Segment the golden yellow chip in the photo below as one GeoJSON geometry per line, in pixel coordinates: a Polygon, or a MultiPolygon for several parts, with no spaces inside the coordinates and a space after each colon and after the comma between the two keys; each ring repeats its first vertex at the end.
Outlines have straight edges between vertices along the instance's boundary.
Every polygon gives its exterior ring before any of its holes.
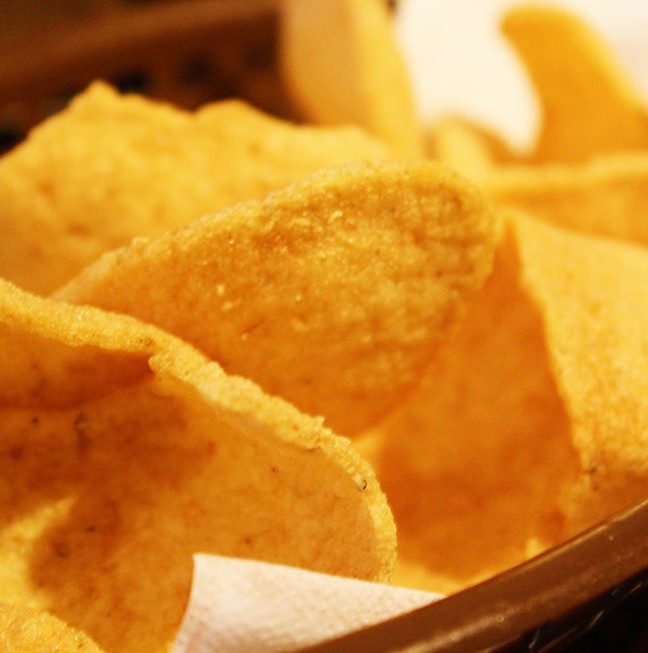
{"type": "Polygon", "coordinates": [[[469,124],[454,119],[439,123],[434,130],[434,155],[465,173],[481,187],[496,206],[521,210],[543,220],[571,229],[645,244],[648,240],[645,206],[648,199],[648,113],[638,93],[631,86],[602,39],[577,17],[560,8],[521,6],[509,11],[503,23],[503,30],[528,67],[537,88],[544,112],[541,134],[535,152],[528,157],[515,156],[500,145],[497,139],[469,124]]]}
{"type": "Polygon", "coordinates": [[[109,652],[166,651],[183,615],[192,579],[192,554],[199,552],[254,558],[364,579],[387,580],[395,557],[395,534],[391,515],[372,471],[346,440],[330,433],[317,419],[306,417],[284,401],[264,395],[251,381],[226,375],[221,368],[181,341],[128,317],[38,298],[0,280],[0,511],[0,601],[45,611],[86,634],[109,652]]]}
{"type": "Polygon", "coordinates": [[[397,43],[390,15],[384,0],[281,0],[280,63],[288,92],[305,118],[317,124],[357,124],[383,139],[400,156],[421,156],[423,152],[422,136],[409,77],[397,43]]]}
{"type": "Polygon", "coordinates": [[[137,316],[179,335],[221,363],[227,371],[253,379],[267,391],[287,398],[307,413],[324,416],[332,428],[349,436],[385,415],[417,379],[472,292],[481,285],[490,270],[497,222],[475,188],[447,169],[431,162],[356,164],[323,170],[307,179],[269,195],[264,201],[243,203],[154,240],[138,240],[128,248],[109,253],[68,284],[56,297],[75,303],[87,303],[137,316]]]}
{"type": "Polygon", "coordinates": [[[39,653],[52,651],[58,653],[102,653],[101,649],[88,637],[83,633],[72,628],[55,617],[45,612],[7,604],[0,604],[0,650],[4,653],[39,653]]]}
{"type": "Polygon", "coordinates": [[[562,8],[525,5],[510,10],[502,23],[502,31],[517,51],[528,70],[539,99],[543,118],[541,131],[533,157],[537,161],[578,162],[600,154],[648,148],[648,115],[642,99],[615,58],[608,44],[579,17],[562,8]]]}
{"type": "Polygon", "coordinates": [[[498,249],[493,272],[482,291],[476,294],[461,324],[403,406],[370,435],[366,447],[392,507],[398,528],[400,564],[394,582],[450,592],[489,576],[561,542],[648,494],[648,368],[644,363],[648,349],[648,253],[645,249],[568,232],[521,216],[509,216],[507,232],[498,249]]]}
{"type": "Polygon", "coordinates": [[[427,135],[427,149],[430,157],[446,163],[467,177],[474,183],[482,185],[489,179],[494,170],[515,160],[512,152],[503,140],[499,138],[497,134],[468,120],[455,116],[448,116],[434,124],[427,135]]]}
{"type": "Polygon", "coordinates": [[[46,293],[58,287],[105,251],[128,243],[134,236],[155,235],[243,199],[259,197],[323,167],[354,160],[386,158],[391,154],[385,145],[354,127],[298,127],[263,114],[238,100],[215,103],[190,113],[134,95],[122,96],[105,84],[96,83],[72,102],[70,107],[35,129],[26,142],[0,160],[0,275],[33,292],[46,293]]]}
{"type": "Polygon", "coordinates": [[[603,235],[637,243],[648,244],[648,147],[645,152],[625,153],[598,158],[583,164],[547,164],[539,166],[512,165],[499,168],[484,175],[483,187],[495,204],[523,210],[545,221],[580,231],[603,235]]]}

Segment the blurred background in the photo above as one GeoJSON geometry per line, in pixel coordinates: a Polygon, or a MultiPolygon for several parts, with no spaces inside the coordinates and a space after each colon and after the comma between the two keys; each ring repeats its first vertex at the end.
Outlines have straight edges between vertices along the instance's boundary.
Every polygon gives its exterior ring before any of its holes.
{"type": "Polygon", "coordinates": [[[401,0],[398,4],[396,27],[402,51],[408,63],[422,119],[430,122],[450,113],[463,115],[503,136],[514,149],[525,150],[530,146],[537,132],[540,116],[526,72],[499,30],[500,18],[509,7],[524,4],[543,4],[559,6],[577,14],[611,45],[619,62],[648,101],[648,3],[639,0],[523,0],[401,0]]]}
{"type": "MultiPolygon", "coordinates": [[[[134,90],[169,99],[182,106],[191,108],[207,100],[235,96],[247,98],[262,109],[284,117],[291,117],[275,68],[276,8],[280,0],[0,0],[0,147],[12,144],[27,128],[64,103],[69,92],[76,92],[91,67],[123,90],[134,90]],[[50,96],[37,100],[37,94],[50,96]]],[[[504,11],[521,0],[385,0],[395,12],[394,26],[411,78],[422,121],[430,123],[449,113],[462,115],[500,134],[516,150],[527,150],[535,137],[540,119],[535,99],[523,67],[499,33],[498,20],[504,11]]],[[[609,41],[629,75],[648,98],[648,3],[631,0],[553,0],[549,2],[575,11],[609,41]]]]}
{"type": "Polygon", "coordinates": [[[205,102],[234,97],[244,98],[264,111],[284,117],[290,117],[275,65],[276,11],[277,2],[266,0],[53,0],[46,2],[24,2],[20,0],[0,0],[0,151],[7,151],[24,137],[31,127],[61,108],[95,78],[105,79],[123,92],[138,92],[191,109],[205,102]]]}

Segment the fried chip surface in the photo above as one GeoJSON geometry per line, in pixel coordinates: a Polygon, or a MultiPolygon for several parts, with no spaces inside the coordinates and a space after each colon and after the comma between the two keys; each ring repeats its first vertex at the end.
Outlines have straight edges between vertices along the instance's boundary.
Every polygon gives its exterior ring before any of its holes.
{"type": "Polygon", "coordinates": [[[74,629],[48,613],[8,604],[0,604],[0,650],[7,653],[40,653],[44,651],[55,651],[59,653],[102,653],[100,648],[86,635],[74,629]]]}
{"type": "Polygon", "coordinates": [[[248,380],[229,376],[194,349],[159,330],[130,318],[85,307],[75,307],[30,295],[3,281],[0,285],[0,355],[3,359],[0,408],[0,601],[46,611],[94,639],[105,651],[163,651],[173,638],[185,608],[192,576],[192,554],[199,552],[254,558],[359,578],[387,580],[395,559],[395,534],[392,516],[371,469],[348,443],[280,399],[267,396],[248,380]]]}
{"type": "Polygon", "coordinates": [[[58,298],[75,303],[87,303],[140,317],[186,339],[223,365],[226,370],[253,379],[267,391],[288,399],[307,413],[324,416],[333,429],[348,436],[370,425],[389,411],[416,380],[473,291],[479,287],[491,269],[497,222],[479,193],[463,179],[442,166],[430,162],[355,164],[327,169],[267,197],[263,202],[245,202],[155,240],[140,240],[123,249],[104,256],[56,294],[58,298]]]}
{"type": "Polygon", "coordinates": [[[240,101],[225,101],[206,105],[194,114],[135,95],[121,95],[104,83],[97,82],[74,100],[68,108],[36,128],[25,142],[0,160],[0,228],[4,237],[0,255],[0,275],[29,290],[45,294],[55,289],[104,252],[128,243],[134,236],[153,236],[244,199],[262,196],[323,167],[354,160],[390,157],[388,147],[354,127],[299,127],[264,114],[240,101]]]}
{"type": "Polygon", "coordinates": [[[555,377],[570,420],[570,438],[578,455],[578,476],[566,488],[561,498],[561,509],[565,517],[564,536],[568,538],[645,496],[648,489],[648,369],[644,363],[648,345],[648,283],[648,253],[645,248],[576,234],[566,234],[536,222],[519,219],[516,224],[517,236],[525,266],[525,282],[542,308],[555,377]]]}
{"type": "Polygon", "coordinates": [[[648,488],[648,402],[648,370],[644,364],[648,343],[648,253],[641,248],[567,232],[520,215],[511,215],[496,257],[493,274],[474,297],[462,322],[403,406],[368,436],[371,458],[394,511],[399,535],[399,568],[393,582],[449,592],[484,579],[561,542],[646,495],[648,488]]]}
{"type": "Polygon", "coordinates": [[[288,92],[306,119],[317,124],[357,124],[384,140],[398,156],[420,156],[423,152],[422,135],[408,72],[398,46],[389,12],[384,0],[281,0],[280,63],[288,92]]]}
{"type": "Polygon", "coordinates": [[[533,157],[537,161],[577,162],[586,160],[593,156],[648,148],[648,114],[641,96],[615,58],[609,45],[578,16],[562,8],[547,6],[523,5],[509,10],[502,23],[502,32],[514,47],[528,71],[538,96],[543,116],[541,130],[533,157]]]}

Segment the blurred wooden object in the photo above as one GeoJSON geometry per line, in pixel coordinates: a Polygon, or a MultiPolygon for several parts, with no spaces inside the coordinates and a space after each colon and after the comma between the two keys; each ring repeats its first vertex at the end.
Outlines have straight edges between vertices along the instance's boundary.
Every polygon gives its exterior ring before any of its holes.
{"type": "Polygon", "coordinates": [[[30,128],[65,105],[70,98],[96,79],[106,80],[124,91],[134,91],[187,108],[193,108],[204,102],[229,97],[243,97],[265,111],[284,116],[287,111],[274,59],[277,26],[276,19],[278,0],[182,0],[120,7],[74,23],[53,25],[40,33],[14,39],[0,45],[0,148],[6,149],[22,138],[30,128]]]}
{"type": "Polygon", "coordinates": [[[142,2],[142,0],[47,0],[47,2],[39,2],[20,0],[1,0],[0,5],[0,43],[5,43],[16,38],[21,38],[62,24],[80,21],[110,11],[114,11],[117,7],[134,2],[142,2]]]}

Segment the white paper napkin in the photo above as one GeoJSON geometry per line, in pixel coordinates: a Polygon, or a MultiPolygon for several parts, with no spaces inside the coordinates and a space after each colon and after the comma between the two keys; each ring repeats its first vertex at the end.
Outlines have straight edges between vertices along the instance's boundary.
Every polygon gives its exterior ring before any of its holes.
{"type": "Polygon", "coordinates": [[[434,594],[322,574],[285,566],[204,554],[194,556],[194,577],[189,605],[171,653],[266,653],[290,650],[317,643],[428,604],[441,597],[434,594]]]}

